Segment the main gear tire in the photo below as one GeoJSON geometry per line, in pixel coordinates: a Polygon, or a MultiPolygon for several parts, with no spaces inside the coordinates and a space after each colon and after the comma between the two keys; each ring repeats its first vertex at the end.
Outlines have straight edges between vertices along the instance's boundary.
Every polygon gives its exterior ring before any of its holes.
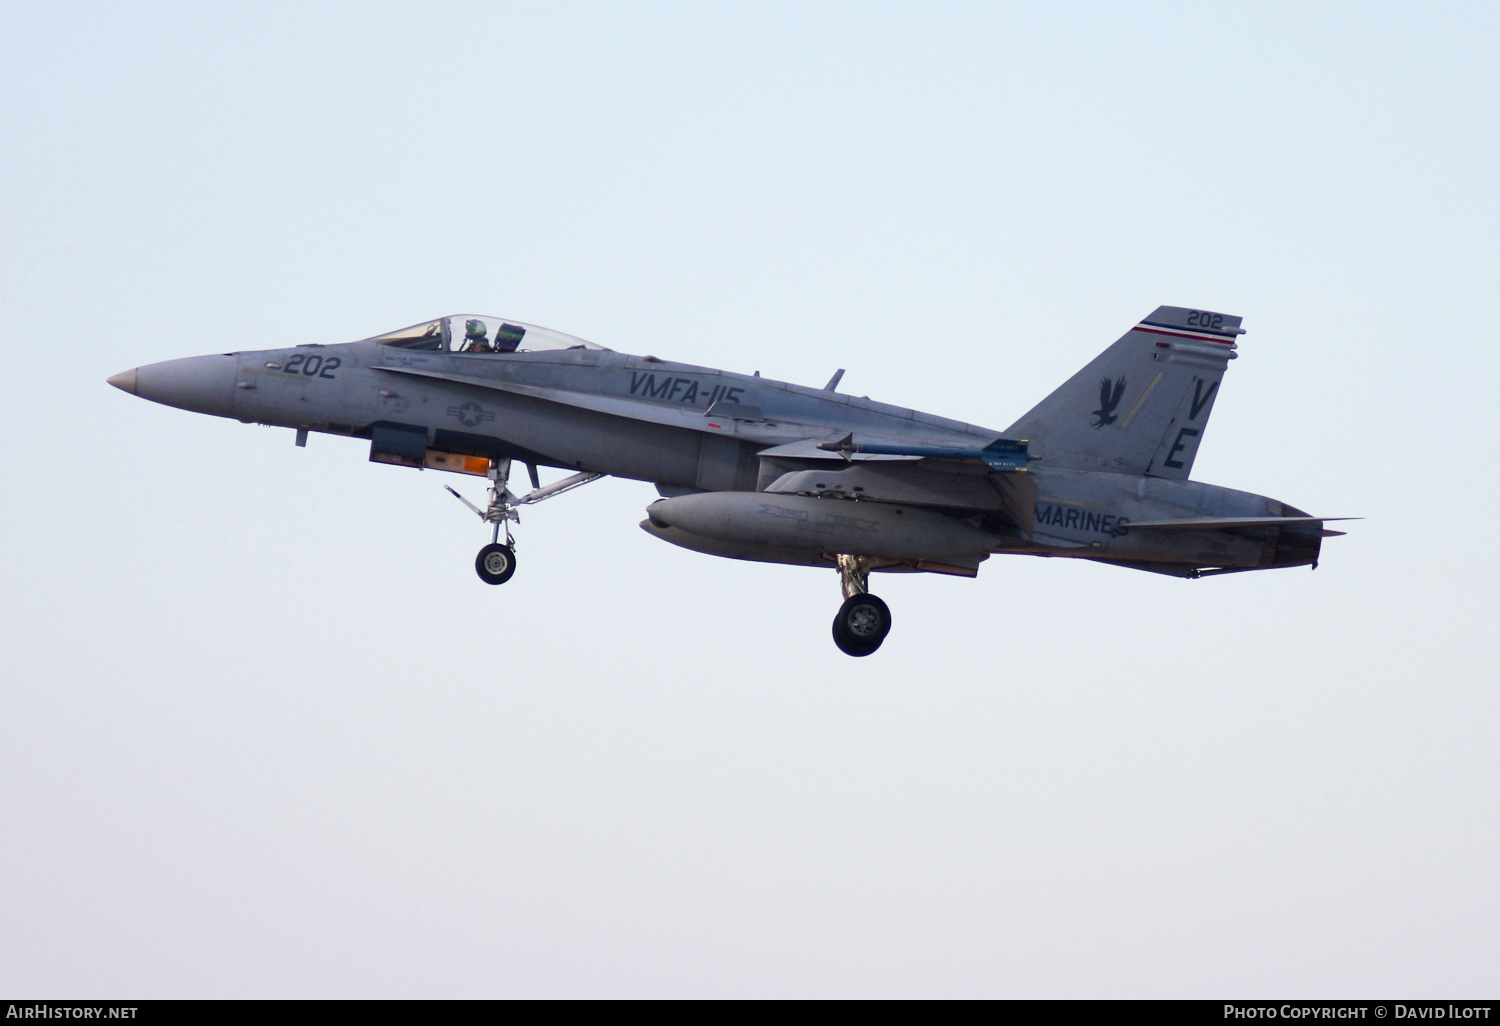
{"type": "Polygon", "coordinates": [[[476,571],[481,580],[490,585],[499,585],[508,581],[515,574],[516,564],[514,550],[508,545],[494,543],[484,546],[479,552],[475,564],[476,571]]]}
{"type": "Polygon", "coordinates": [[[857,594],[846,599],[833,623],[833,637],[838,648],[847,655],[858,657],[867,656],[878,649],[891,629],[891,614],[886,604],[876,596],[868,594],[857,594]]]}

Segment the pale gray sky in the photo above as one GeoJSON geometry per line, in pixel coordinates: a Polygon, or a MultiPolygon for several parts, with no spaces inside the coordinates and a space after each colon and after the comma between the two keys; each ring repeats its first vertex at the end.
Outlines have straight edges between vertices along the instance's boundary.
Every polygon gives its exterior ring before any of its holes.
{"type": "Polygon", "coordinates": [[[154,4],[12,3],[0,8],[0,298],[10,327],[0,615],[0,991],[40,996],[1485,996],[1500,982],[1496,489],[1497,86],[1500,13],[1493,4],[154,4]],[[105,386],[107,374],[179,355],[357,338],[447,312],[478,310],[543,324],[616,348],[816,384],[843,366],[847,391],[1002,428],[1159,303],[1242,314],[1246,327],[1195,476],[1361,522],[1326,545],[1322,567],[1185,582],[1093,565],[997,556],[976,579],[882,579],[896,628],[876,657],[850,661],[831,645],[832,574],[698,557],[639,531],[649,485],[609,481],[524,513],[516,580],[490,590],[471,571],[483,530],[428,474],[369,464],[362,443],[252,427],[155,406],[105,386]]]}

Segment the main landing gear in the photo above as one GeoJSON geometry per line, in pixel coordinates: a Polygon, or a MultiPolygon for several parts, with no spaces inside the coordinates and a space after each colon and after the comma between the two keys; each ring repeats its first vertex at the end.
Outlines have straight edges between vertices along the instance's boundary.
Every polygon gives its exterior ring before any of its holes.
{"type": "Polygon", "coordinates": [[[516,569],[515,543],[510,528],[510,522],[520,523],[517,507],[542,501],[597,479],[603,474],[582,472],[541,488],[534,467],[529,467],[534,490],[519,498],[507,488],[511,460],[492,460],[489,473],[490,485],[486,508],[480,509],[451,487],[446,486],[447,490],[484,521],[492,525],[492,540],[479,551],[475,563],[476,573],[485,584],[500,585],[511,579],[516,569]],[[505,537],[504,543],[499,540],[503,526],[505,537]]]}
{"type": "Polygon", "coordinates": [[[891,628],[891,615],[888,607],[882,600],[868,592],[868,563],[864,557],[841,554],[837,557],[842,589],[845,599],[833,623],[833,635],[835,643],[845,654],[857,657],[868,656],[879,648],[891,628]]]}

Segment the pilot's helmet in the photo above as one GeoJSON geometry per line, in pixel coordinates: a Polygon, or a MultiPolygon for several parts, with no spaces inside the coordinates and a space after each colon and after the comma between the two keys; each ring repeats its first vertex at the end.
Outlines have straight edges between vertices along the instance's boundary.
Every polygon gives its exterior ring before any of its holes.
{"type": "Polygon", "coordinates": [[[484,338],[487,332],[487,326],[484,321],[477,319],[470,319],[466,321],[466,329],[465,333],[467,338],[484,338]]]}

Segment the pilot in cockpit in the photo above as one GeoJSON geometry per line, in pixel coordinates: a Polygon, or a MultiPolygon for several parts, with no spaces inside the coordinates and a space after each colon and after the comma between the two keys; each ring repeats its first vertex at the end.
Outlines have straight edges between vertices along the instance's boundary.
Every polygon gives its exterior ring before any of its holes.
{"type": "Polygon", "coordinates": [[[467,319],[465,329],[465,341],[461,352],[470,353],[490,353],[494,351],[487,338],[487,326],[484,321],[477,319],[467,319]]]}

